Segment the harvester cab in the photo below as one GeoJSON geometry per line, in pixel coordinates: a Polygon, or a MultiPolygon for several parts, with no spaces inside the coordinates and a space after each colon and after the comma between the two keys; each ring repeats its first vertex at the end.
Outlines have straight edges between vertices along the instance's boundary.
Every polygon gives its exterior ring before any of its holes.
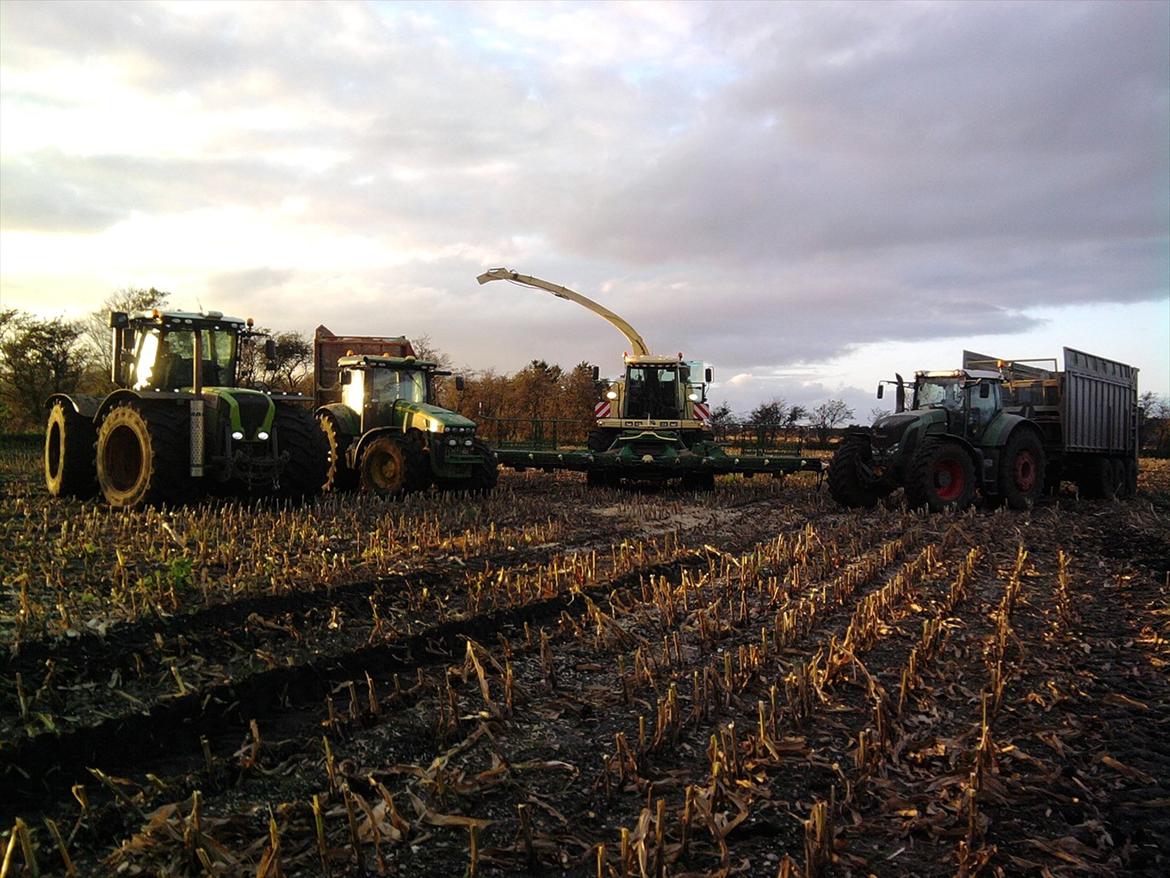
{"type": "MultiPolygon", "coordinates": [[[[476,422],[437,404],[435,377],[452,375],[436,363],[418,358],[406,338],[337,337],[321,326],[316,337],[317,371],[336,378],[336,385],[318,384],[316,417],[330,448],[327,490],[347,490],[358,488],[387,496],[426,489],[433,482],[441,488],[484,492],[492,490],[498,478],[494,453],[476,437],[476,422]],[[344,356],[332,356],[344,344],[352,345],[344,356]],[[378,347],[380,341],[386,349],[379,353],[361,353],[378,347]]],[[[456,389],[462,389],[462,377],[455,377],[456,389]]]]}
{"type": "MultiPolygon", "coordinates": [[[[324,476],[325,449],[307,410],[308,397],[263,392],[238,386],[240,341],[262,334],[253,330],[251,321],[212,312],[154,311],[131,314],[111,311],[109,324],[112,331],[111,381],[119,388],[104,398],[59,394],[50,397],[45,454],[46,483],[51,494],[84,497],[100,491],[109,504],[120,508],[158,502],[179,503],[192,498],[206,487],[227,494],[303,496],[318,492],[324,476]]],[[[265,348],[270,360],[273,353],[271,339],[265,348]]]]}

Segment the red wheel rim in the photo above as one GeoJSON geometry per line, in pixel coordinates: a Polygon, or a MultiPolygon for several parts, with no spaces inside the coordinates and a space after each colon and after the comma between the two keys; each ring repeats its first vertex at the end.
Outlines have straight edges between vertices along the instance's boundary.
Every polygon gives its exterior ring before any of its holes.
{"type": "Polygon", "coordinates": [[[959,461],[953,460],[940,460],[935,463],[933,470],[933,482],[938,498],[944,501],[956,500],[963,492],[965,485],[965,475],[959,461]]]}
{"type": "Polygon", "coordinates": [[[1035,485],[1037,476],[1037,468],[1035,459],[1031,452],[1026,450],[1020,452],[1016,457],[1013,464],[1013,474],[1015,486],[1021,491],[1030,492],[1035,485]]]}

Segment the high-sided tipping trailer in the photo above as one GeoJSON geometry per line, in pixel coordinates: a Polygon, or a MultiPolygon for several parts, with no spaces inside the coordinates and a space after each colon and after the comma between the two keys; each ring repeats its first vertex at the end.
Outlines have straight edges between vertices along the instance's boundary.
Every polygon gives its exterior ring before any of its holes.
{"type": "Polygon", "coordinates": [[[595,420],[583,450],[551,449],[539,445],[497,446],[498,463],[515,469],[572,470],[585,472],[590,486],[614,486],[624,478],[647,481],[680,479],[684,487],[710,489],[717,474],[769,474],[775,477],[802,470],[820,472],[821,460],[780,453],[771,456],[734,454],[713,439],[706,389],[713,379],[713,368],[700,361],[652,354],[639,333],[624,318],[569,288],[499,267],[477,277],[480,284],[502,279],[548,292],[553,295],[580,304],[616,327],[628,339],[633,352],[624,354],[624,377],[614,380],[594,408],[595,420]]]}

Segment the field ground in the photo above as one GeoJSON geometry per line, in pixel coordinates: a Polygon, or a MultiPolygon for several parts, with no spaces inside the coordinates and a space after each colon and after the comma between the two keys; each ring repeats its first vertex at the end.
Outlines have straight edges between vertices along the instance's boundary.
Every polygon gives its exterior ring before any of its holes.
{"type": "Polygon", "coordinates": [[[982,510],[926,518],[889,507],[864,514],[838,511],[808,473],[785,481],[729,479],[708,495],[667,490],[587,490],[580,475],[506,474],[490,499],[435,494],[395,503],[341,497],[290,510],[232,505],[118,515],[95,504],[50,503],[40,483],[38,448],[0,447],[0,637],[0,817],[9,875],[56,874],[310,876],[516,874],[633,876],[798,875],[1167,875],[1170,864],[1170,465],[1145,461],[1137,500],[1092,504],[1067,493],[1028,513],[982,510]]]}

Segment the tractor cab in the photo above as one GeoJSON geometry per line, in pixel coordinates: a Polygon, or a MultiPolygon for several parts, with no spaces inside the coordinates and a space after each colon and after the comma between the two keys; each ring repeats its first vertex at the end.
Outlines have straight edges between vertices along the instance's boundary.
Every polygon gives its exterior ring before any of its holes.
{"type": "Polygon", "coordinates": [[[233,388],[237,385],[240,339],[252,335],[250,320],[213,313],[165,312],[157,310],[132,316],[122,312],[112,312],[110,321],[113,335],[112,379],[116,385],[139,391],[171,392],[210,387],[233,388]]]}
{"type": "MultiPolygon", "coordinates": [[[[415,427],[429,433],[467,433],[469,441],[475,429],[474,422],[436,405],[434,377],[452,373],[440,370],[437,363],[417,359],[413,356],[363,355],[342,356],[338,361],[341,404],[360,417],[360,432],[383,427],[415,427]]],[[[462,378],[456,378],[457,388],[462,386],[462,378]]]]}
{"type": "Polygon", "coordinates": [[[916,372],[912,403],[912,411],[940,410],[944,413],[948,434],[963,435],[970,439],[980,437],[1002,408],[1000,388],[1002,381],[1000,372],[988,370],[954,370],[941,372],[916,372]]]}

